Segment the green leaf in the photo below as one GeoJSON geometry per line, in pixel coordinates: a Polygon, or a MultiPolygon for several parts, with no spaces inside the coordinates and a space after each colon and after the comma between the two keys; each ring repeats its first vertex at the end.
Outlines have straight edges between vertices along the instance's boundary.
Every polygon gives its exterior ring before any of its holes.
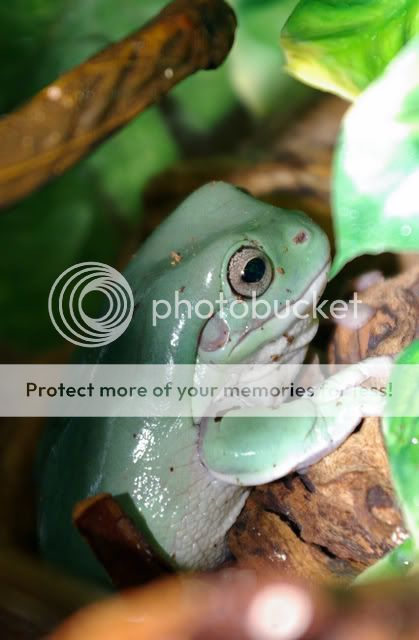
{"type": "Polygon", "coordinates": [[[419,32],[419,0],[301,0],[285,26],[282,36],[282,44],[286,54],[289,72],[304,82],[326,91],[332,92],[349,99],[353,99],[381,74],[389,63],[406,43],[419,32]]]}
{"type": "Polygon", "coordinates": [[[404,351],[397,361],[397,365],[413,365],[408,367],[396,366],[392,378],[393,386],[397,389],[397,393],[388,399],[388,415],[393,417],[384,419],[383,429],[395,488],[404,516],[406,524],[414,542],[416,548],[419,552],[419,396],[418,392],[419,382],[419,341],[416,341],[404,351]]]}
{"type": "Polygon", "coordinates": [[[402,543],[381,559],[363,572],[356,578],[355,583],[357,585],[386,580],[404,577],[408,575],[412,567],[416,565],[417,553],[412,539],[409,538],[402,543]]]}
{"type": "Polygon", "coordinates": [[[393,369],[389,385],[386,411],[382,421],[384,438],[391,470],[394,488],[404,517],[404,521],[411,537],[403,540],[404,532],[400,544],[382,559],[358,576],[355,583],[362,584],[408,575],[412,570],[416,572],[419,565],[419,395],[417,391],[419,386],[419,341],[415,341],[399,357],[393,369]]]}
{"type": "Polygon", "coordinates": [[[371,85],[356,102],[344,119],[343,129],[336,153],[333,187],[333,206],[337,253],[331,273],[332,277],[350,260],[364,253],[377,254],[388,251],[400,252],[419,251],[419,38],[415,38],[399,55],[388,68],[381,78],[371,85]]]}

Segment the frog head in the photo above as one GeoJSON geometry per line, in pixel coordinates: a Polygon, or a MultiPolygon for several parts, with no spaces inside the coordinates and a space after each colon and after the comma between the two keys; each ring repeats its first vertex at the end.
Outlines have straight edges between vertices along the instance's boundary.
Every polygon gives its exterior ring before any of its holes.
{"type": "Polygon", "coordinates": [[[240,189],[220,182],[206,185],[191,195],[148,239],[131,262],[125,274],[134,292],[136,311],[128,331],[117,343],[119,362],[124,351],[123,361],[161,364],[174,363],[232,364],[246,362],[273,362],[301,355],[316,331],[316,322],[308,308],[321,294],[326,284],[331,251],[326,235],[310,218],[299,212],[283,210],[255,199],[240,189]]]}
{"type": "Polygon", "coordinates": [[[240,223],[224,245],[219,271],[219,285],[223,304],[206,323],[201,333],[198,348],[198,363],[217,364],[288,362],[303,359],[307,346],[317,330],[315,311],[316,304],[327,283],[327,273],[330,263],[330,248],[326,236],[315,223],[302,213],[282,210],[265,204],[241,194],[243,211],[251,213],[244,224],[240,223]]]}

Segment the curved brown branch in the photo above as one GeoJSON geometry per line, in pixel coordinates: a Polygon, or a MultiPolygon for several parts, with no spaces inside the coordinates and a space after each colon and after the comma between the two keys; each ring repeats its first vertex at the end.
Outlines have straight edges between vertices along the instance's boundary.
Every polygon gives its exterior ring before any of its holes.
{"type": "Polygon", "coordinates": [[[154,578],[167,574],[172,573],[173,569],[155,553],[146,539],[117,501],[109,494],[101,494],[84,500],[76,505],[73,512],[73,522],[107,572],[116,588],[122,589],[148,582],[154,578]]]}
{"type": "Polygon", "coordinates": [[[0,209],[12,204],[71,167],[100,143],[169,91],[175,85],[198,70],[217,67],[226,57],[233,43],[236,20],[233,12],[223,0],[175,0],[153,20],[134,34],[107,48],[84,63],[68,72],[43,90],[19,110],[0,120],[0,209]]]}

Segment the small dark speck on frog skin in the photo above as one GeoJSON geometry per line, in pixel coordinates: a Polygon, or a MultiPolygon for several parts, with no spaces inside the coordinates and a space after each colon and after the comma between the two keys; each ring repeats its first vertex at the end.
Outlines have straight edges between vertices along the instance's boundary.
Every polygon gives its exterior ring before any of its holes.
{"type": "Polygon", "coordinates": [[[283,267],[279,266],[276,270],[279,274],[284,275],[285,273],[285,269],[283,267]]]}
{"type": "Polygon", "coordinates": [[[184,293],[185,289],[185,286],[182,286],[179,290],[180,293],[184,293]]]}
{"type": "Polygon", "coordinates": [[[293,238],[293,242],[296,244],[301,244],[307,241],[308,240],[308,236],[306,232],[305,231],[301,231],[293,238]]]}
{"type": "Polygon", "coordinates": [[[170,468],[170,472],[174,472],[174,468],[172,465],[170,468]]]}

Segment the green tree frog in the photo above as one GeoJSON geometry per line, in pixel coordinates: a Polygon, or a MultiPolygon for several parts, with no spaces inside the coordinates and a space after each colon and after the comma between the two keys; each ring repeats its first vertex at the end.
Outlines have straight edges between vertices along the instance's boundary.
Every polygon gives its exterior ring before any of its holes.
{"type": "MultiPolygon", "coordinates": [[[[365,415],[378,415],[382,408],[382,400],[373,395],[361,406],[354,407],[350,391],[372,374],[366,362],[351,367],[342,379],[345,390],[340,398],[341,419],[328,419],[318,416],[291,419],[282,415],[281,405],[272,408],[270,416],[257,418],[246,415],[246,407],[232,408],[219,418],[111,418],[73,418],[50,427],[45,435],[41,457],[39,535],[42,552],[48,560],[66,566],[71,572],[98,578],[102,572],[92,553],[72,525],[71,514],[76,501],[106,491],[123,500],[128,498],[134,523],[147,535],[153,547],[176,567],[203,570],[217,566],[226,556],[226,535],[242,509],[251,486],[280,478],[293,471],[304,469],[341,445],[365,415]]],[[[195,192],[153,233],[127,267],[125,275],[132,288],[135,301],[135,313],[126,334],[94,355],[98,363],[135,363],[167,365],[204,363],[303,363],[308,346],[317,331],[317,319],[272,315],[262,322],[251,317],[251,297],[271,303],[272,307],[320,297],[326,284],[330,261],[330,247],[325,233],[301,212],[283,210],[256,200],[243,191],[223,183],[212,183],[195,192]],[[228,305],[208,319],[182,313],[176,317],[170,315],[154,326],[151,311],[154,300],[172,300],[176,291],[193,304],[203,299],[215,302],[222,291],[227,302],[240,299],[244,309],[239,318],[230,314],[228,305]]]]}

